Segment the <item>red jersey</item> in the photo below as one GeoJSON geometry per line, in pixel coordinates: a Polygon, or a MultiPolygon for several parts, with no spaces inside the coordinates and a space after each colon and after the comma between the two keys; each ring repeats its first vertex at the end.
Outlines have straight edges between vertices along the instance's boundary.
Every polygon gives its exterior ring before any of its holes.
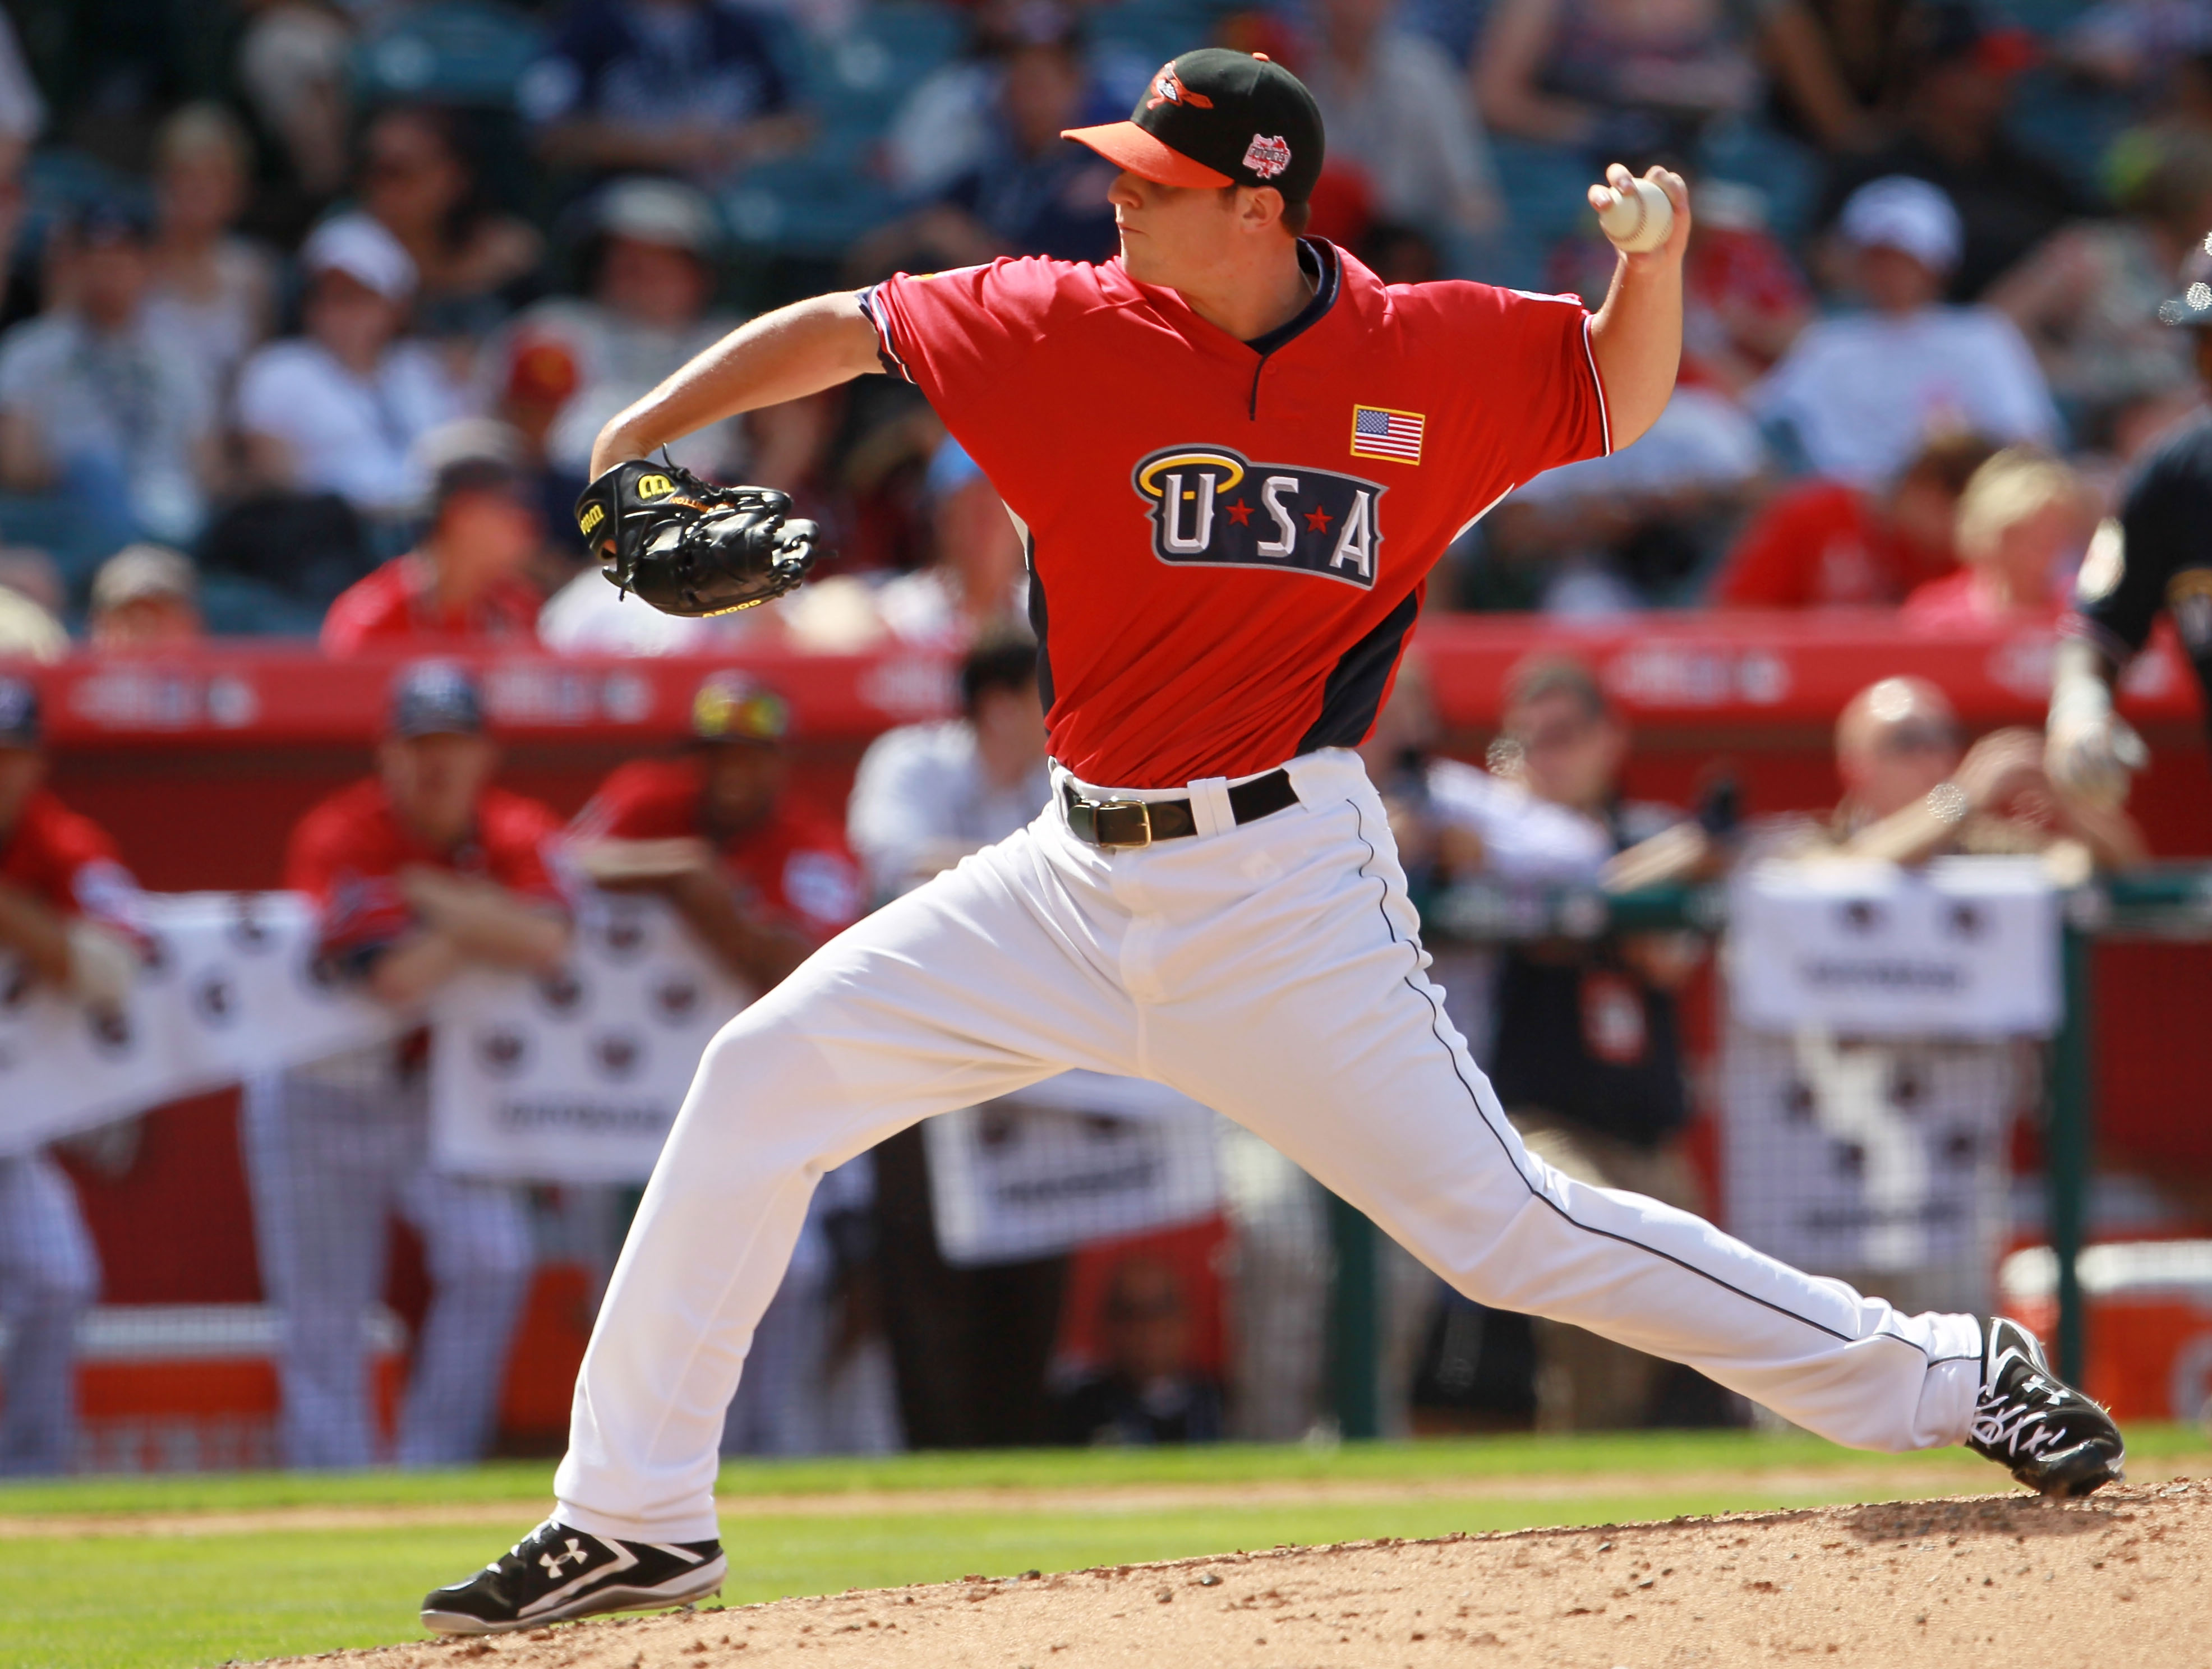
{"type": "Polygon", "coordinates": [[[1712,582],[1709,601],[1721,607],[1797,609],[1886,605],[1901,601],[1915,587],[1950,570],[1954,559],[1948,549],[1930,550],[1903,537],[1881,517],[1863,491],[1842,482],[1816,478],[1788,489],[1771,501],[1739,537],[1712,582]]]}
{"type": "Polygon", "coordinates": [[[464,612],[441,610],[436,602],[434,574],[428,559],[412,551],[386,562],[342,592],[331,604],[320,629],[319,644],[325,655],[347,656],[380,646],[428,648],[460,646],[489,640],[528,644],[536,642],[536,622],[543,600],[534,587],[517,577],[497,580],[464,612]]]}
{"type": "MultiPolygon", "coordinates": [[[[862,913],[863,888],[859,871],[837,827],[782,798],[762,821],[720,845],[718,853],[727,871],[762,905],[819,941],[833,937],[862,913]]],[[[657,840],[702,835],[703,766],[696,757],[631,762],[613,772],[574,821],[577,837],[657,840]]]]}
{"type": "Polygon", "coordinates": [[[416,864],[489,878],[527,898],[560,905],[564,899],[547,863],[546,844],[562,827],[556,812],[538,802],[496,788],[485,788],[477,803],[474,836],[449,851],[435,851],[404,829],[395,816],[382,782],[372,778],[342,790],[312,809],[294,830],[287,850],[284,885],[311,896],[318,907],[324,953],[357,958],[387,947],[410,930],[415,917],[396,883],[399,870],[416,864]]]}
{"type": "Polygon", "coordinates": [[[2042,602],[2009,609],[1998,605],[1980,586],[1977,572],[1964,567],[1954,573],[1917,588],[1906,599],[1900,611],[1900,619],[1911,629],[1927,631],[1969,629],[1992,625],[2056,625],[2068,611],[2068,594],[2056,591],[2042,602]]]}
{"type": "Polygon", "coordinates": [[[118,848],[106,833],[88,819],[71,810],[50,792],[41,789],[31,794],[13,830],[0,839],[0,881],[19,887],[64,915],[86,917],[129,930],[138,889],[135,880],[120,862],[118,848]]]}
{"type": "Polygon", "coordinates": [[[1263,771],[1310,749],[1359,743],[1387,695],[1430,570],[1451,539],[1511,489],[1544,470],[1609,449],[1603,398],[1581,302],[1455,282],[1390,287],[1325,241],[1301,246],[1317,293],[1299,318],[1249,345],[1199,318],[1174,291],[1135,283],[1115,259],[1097,266],[1026,258],[921,277],[899,275],[862,294],[888,367],[915,382],[1022,524],[1030,547],[1030,602],[1052,754],[1079,777],[1098,785],[1155,787],[1263,771]]]}

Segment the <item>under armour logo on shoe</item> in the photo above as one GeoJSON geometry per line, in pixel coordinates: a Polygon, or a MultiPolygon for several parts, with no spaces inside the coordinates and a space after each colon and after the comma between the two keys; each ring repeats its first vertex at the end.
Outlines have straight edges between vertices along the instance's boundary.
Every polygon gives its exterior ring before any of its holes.
{"type": "Polygon", "coordinates": [[[541,1554],[539,1562],[550,1577],[558,1579],[565,1564],[572,1560],[580,1566],[587,1562],[587,1557],[576,1538],[567,1538],[565,1552],[541,1554]]]}

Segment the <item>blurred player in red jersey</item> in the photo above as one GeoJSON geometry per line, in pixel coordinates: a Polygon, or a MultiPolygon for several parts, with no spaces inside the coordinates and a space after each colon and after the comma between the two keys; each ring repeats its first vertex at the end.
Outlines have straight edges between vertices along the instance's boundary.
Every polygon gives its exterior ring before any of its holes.
{"type": "Polygon", "coordinates": [[[734,976],[759,992],[774,986],[820,944],[858,918],[864,901],[858,870],[836,826],[786,796],[789,705],[775,693],[726,671],[709,676],[695,695],[692,713],[693,747],[680,758],[633,761],[610,775],[574,823],[574,859],[586,877],[607,889],[656,892],[666,897],[703,943],[734,976]]]}
{"type": "MultiPolygon", "coordinates": [[[[286,1460],[295,1466],[362,1466],[375,1460],[367,1398],[364,1317],[383,1287],[389,1216],[399,1215],[423,1236],[433,1290],[403,1411],[397,1459],[406,1466],[462,1463],[481,1454],[532,1258],[520,1198],[511,1186],[438,1173],[430,1166],[426,1035],[418,1029],[397,1040],[326,1059],[252,1085],[247,1100],[246,1147],[265,1284],[285,1315],[282,1373],[286,1460]]],[[[375,775],[323,800],[295,828],[286,857],[285,886],[313,899],[320,916],[321,954],[338,976],[357,980],[380,1001],[412,1017],[450,977],[472,964],[550,974],[568,947],[568,909],[546,859],[561,822],[550,807],[490,786],[497,760],[474,680],[454,665],[428,661],[409,667],[398,680],[375,775]]]]}
{"type": "Polygon", "coordinates": [[[1755,515],[1728,553],[1708,587],[1708,605],[1726,609],[1809,609],[1888,606],[1902,602],[1915,588],[1956,570],[1953,525],[1966,483],[1995,452],[1990,444],[1964,430],[1932,438],[1885,492],[1874,493],[1839,480],[1814,476],[1782,490],[1755,515]]]}
{"type": "MultiPolygon", "coordinates": [[[[35,690],[23,679],[0,675],[0,987],[24,980],[52,984],[90,1009],[118,1005],[137,969],[136,883],[120,864],[113,841],[91,822],[67,809],[43,784],[46,764],[35,690]]],[[[0,1365],[0,1475],[63,1471],[70,1466],[75,1444],[74,1338],[78,1317],[96,1295],[100,1271],[70,1180],[45,1152],[0,1154],[0,1316],[9,1324],[9,1346],[0,1365]]]]}
{"type": "Polygon", "coordinates": [[[543,543],[544,525],[524,464],[521,439],[508,425],[471,418],[450,423],[427,434],[421,444],[432,478],[428,526],[415,549],[383,564],[337,597],[325,616],[319,640],[325,655],[350,657],[382,647],[419,652],[491,640],[533,644],[542,596],[521,572],[543,543]]]}

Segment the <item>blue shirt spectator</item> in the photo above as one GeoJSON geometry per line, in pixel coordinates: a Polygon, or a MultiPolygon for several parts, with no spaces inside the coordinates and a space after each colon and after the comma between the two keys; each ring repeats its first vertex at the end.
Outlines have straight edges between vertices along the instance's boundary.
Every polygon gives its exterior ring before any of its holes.
{"type": "Polygon", "coordinates": [[[216,413],[209,391],[192,361],[150,330],[145,303],[150,276],[146,219],[136,208],[106,203],[88,211],[56,235],[54,302],[44,313],[10,330],[0,345],[0,484],[17,492],[68,491],[91,511],[99,541],[112,548],[136,537],[187,543],[198,533],[206,514],[206,478],[213,468],[216,413]]]}
{"type": "Polygon", "coordinates": [[[576,0],[556,28],[550,52],[526,73],[518,94],[524,114],[541,130],[541,146],[549,161],[597,170],[667,169],[703,177],[723,173],[783,145],[795,135],[791,92],[759,21],[723,0],[576,0]]]}

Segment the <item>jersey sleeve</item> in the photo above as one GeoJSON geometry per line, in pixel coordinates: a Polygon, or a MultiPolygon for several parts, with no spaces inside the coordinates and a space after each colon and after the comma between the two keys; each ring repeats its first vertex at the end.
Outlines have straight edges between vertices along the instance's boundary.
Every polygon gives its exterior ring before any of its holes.
{"type": "Polygon", "coordinates": [[[889,373],[918,386],[956,437],[975,455],[995,437],[1015,435],[1034,425],[1026,406],[1027,367],[1036,365],[1055,293],[1055,263],[1030,257],[921,276],[899,274],[860,293],[860,306],[878,332],[879,354],[889,373]]]}
{"type": "Polygon", "coordinates": [[[2077,577],[2073,614],[2065,625],[2068,634],[2088,638],[2117,664],[2124,665],[2143,646],[2174,574],[2193,563],[2212,567],[2212,476],[2204,470],[2207,447],[2174,447],[2156,453],[2124,495],[2118,522],[2100,528],[2077,577]]]}
{"type": "Polygon", "coordinates": [[[1612,448],[1609,418],[1590,332],[1591,316],[1578,299],[1465,285],[1455,311],[1461,314],[1462,367],[1496,422],[1504,426],[1502,451],[1516,485],[1562,464],[1610,454],[1612,448]]]}
{"type": "Polygon", "coordinates": [[[48,801],[46,815],[38,817],[33,828],[41,847],[40,868],[45,872],[49,902],[64,913],[132,932],[138,932],[140,890],[135,879],[121,862],[118,849],[106,832],[88,818],[48,801]]]}

